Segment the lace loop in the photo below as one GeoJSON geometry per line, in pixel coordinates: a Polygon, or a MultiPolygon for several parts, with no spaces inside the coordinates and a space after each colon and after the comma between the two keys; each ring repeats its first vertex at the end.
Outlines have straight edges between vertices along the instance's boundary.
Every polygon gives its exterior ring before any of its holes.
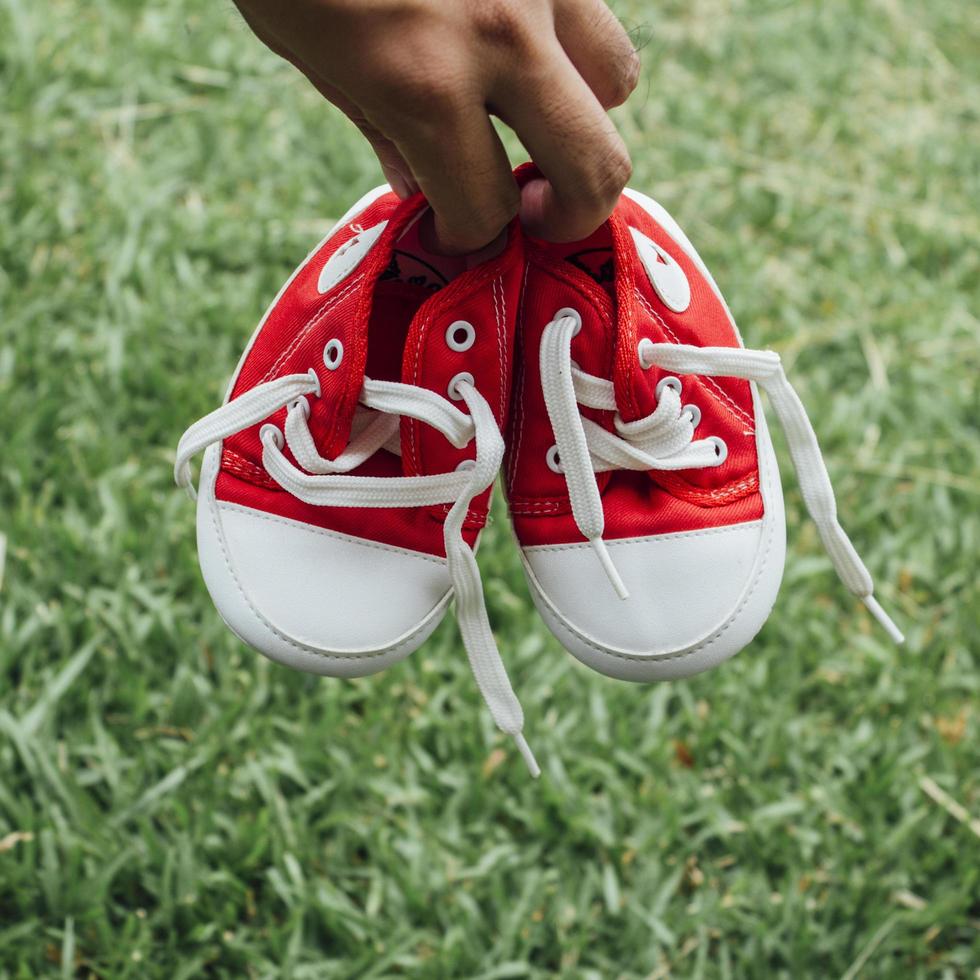
{"type": "Polygon", "coordinates": [[[319,391],[319,382],[314,383],[315,373],[311,373],[287,375],[253,388],[203,417],[186,430],[178,443],[174,471],[175,483],[189,492],[192,498],[196,497],[189,460],[212,444],[263,421],[285,405],[304,395],[319,391]]]}
{"type": "MultiPolygon", "coordinates": [[[[677,470],[721,465],[727,456],[727,445],[716,436],[696,440],[692,437],[701,417],[682,404],[677,385],[659,384],[657,406],[649,416],[628,423],[615,416],[616,435],[580,414],[578,405],[610,410],[616,406],[612,382],[583,373],[571,365],[571,330],[569,318],[557,318],[546,327],[541,348],[542,387],[568,489],[573,514],[580,531],[592,544],[618,595],[624,595],[604,545],[600,547],[604,518],[595,473],[611,470],[677,470]]],[[[839,577],[851,592],[859,597],[895,642],[902,643],[905,637],[873,596],[873,579],[837,518],[836,499],[815,433],[799,397],[789,383],[777,352],[653,342],[646,338],[638,344],[638,357],[644,370],[655,365],[673,374],[735,377],[758,383],[768,394],[787,441],[803,500],[839,577]]]]}
{"type": "Polygon", "coordinates": [[[178,447],[175,477],[180,485],[190,487],[189,458],[212,444],[266,419],[288,405],[284,434],[269,424],[261,429],[262,463],[269,475],[287,492],[311,505],[372,508],[417,507],[451,504],[443,526],[448,575],[456,597],[456,613],[463,641],[476,683],[499,729],[512,736],[533,777],[541,772],[522,733],[524,716],[497,649],[486,611],[479,571],[473,551],[462,536],[465,519],[474,498],[493,484],[503,459],[504,442],[491,409],[470,378],[456,377],[453,388],[469,413],[463,412],[445,398],[422,387],[365,378],[347,449],[331,461],[320,454],[309,428],[309,411],[296,401],[319,390],[313,373],[292,375],[259,385],[206,416],[187,430],[178,447]],[[383,448],[400,455],[400,417],[412,417],[433,427],[458,449],[475,441],[475,456],[470,465],[450,472],[419,476],[385,477],[349,475],[353,470],[383,448]],[[283,452],[283,439],[301,468],[293,464],[283,452]]]}

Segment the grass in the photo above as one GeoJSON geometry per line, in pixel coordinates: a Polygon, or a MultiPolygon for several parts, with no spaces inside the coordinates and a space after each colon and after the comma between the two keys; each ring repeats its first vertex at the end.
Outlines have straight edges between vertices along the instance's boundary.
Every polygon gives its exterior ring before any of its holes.
{"type": "Polygon", "coordinates": [[[787,476],[790,556],[774,617],[751,648],[722,668],[683,683],[638,688],[605,680],[570,661],[533,616],[501,511],[481,553],[491,615],[529,717],[528,731],[546,773],[533,785],[482,709],[451,622],[409,661],[372,680],[329,683],[270,665],[226,633],[210,605],[195,563],[192,507],[171,485],[172,449],[185,426],[214,405],[259,312],[324,228],[380,176],[359,135],[248,35],[228,3],[0,0],[0,408],[0,532],[7,544],[0,596],[0,977],[583,978],[980,977],[980,798],[980,591],[980,398],[978,390],[980,20],[971,4],[894,0],[628,2],[617,10],[648,39],[641,90],[617,118],[635,157],[635,185],[661,198],[686,228],[720,281],[750,343],[781,350],[820,431],[846,523],[910,639],[895,650],[837,583],[787,476]]]}

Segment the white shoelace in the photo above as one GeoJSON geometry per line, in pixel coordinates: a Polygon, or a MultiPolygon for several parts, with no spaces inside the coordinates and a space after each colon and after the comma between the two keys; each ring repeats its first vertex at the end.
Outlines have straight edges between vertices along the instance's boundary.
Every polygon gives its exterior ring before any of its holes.
{"type": "MultiPolygon", "coordinates": [[[[693,439],[701,413],[695,406],[682,406],[678,378],[662,378],[657,391],[658,405],[650,415],[633,422],[624,422],[617,412],[614,423],[618,436],[580,414],[579,406],[617,411],[613,382],[582,372],[571,360],[571,341],[582,326],[576,311],[562,309],[545,329],[540,350],[540,366],[544,399],[555,436],[559,470],[565,477],[574,519],[581,533],[592,545],[617,594],[624,599],[629,595],[603,541],[604,513],[595,473],[613,470],[677,470],[721,465],[728,453],[724,442],[716,437],[693,439]]],[[[838,521],[832,485],[813,429],[801,401],[787,379],[777,352],[723,347],[701,347],[643,340],[639,343],[638,356],[644,370],[656,365],[675,374],[734,377],[755,382],[766,391],[783,429],[806,507],[841,580],[866,606],[895,642],[902,643],[904,636],[873,595],[873,579],[838,521]]]]}
{"type": "Polygon", "coordinates": [[[487,615],[479,570],[473,552],[461,534],[471,501],[494,482],[502,461],[505,445],[489,405],[469,380],[456,378],[453,391],[469,409],[468,416],[439,394],[416,386],[365,378],[348,448],[333,461],[319,455],[308,425],[309,405],[306,395],[319,395],[319,384],[314,370],[306,374],[294,374],[261,384],[200,419],[185,432],[178,445],[174,480],[194,494],[189,460],[212,444],[264,420],[283,407],[289,406],[284,433],[270,423],[260,429],[264,467],[276,482],[295,497],[313,505],[363,508],[418,507],[452,504],[443,527],[449,577],[455,593],[457,620],[475,680],[497,726],[513,738],[533,777],[541,773],[523,734],[523,712],[501,661],[487,615]],[[476,451],[472,465],[442,474],[405,477],[378,477],[345,475],[383,448],[400,455],[400,416],[411,417],[434,427],[459,449],[475,439],[476,451]],[[287,444],[306,473],[294,466],[280,450],[287,444]]]}

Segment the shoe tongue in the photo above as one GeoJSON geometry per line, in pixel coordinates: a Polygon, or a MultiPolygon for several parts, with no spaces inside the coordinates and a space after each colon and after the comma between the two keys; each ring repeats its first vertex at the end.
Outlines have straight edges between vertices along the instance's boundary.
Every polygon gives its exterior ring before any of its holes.
{"type": "Polygon", "coordinates": [[[434,237],[433,232],[427,235],[426,227],[431,225],[431,213],[427,208],[416,213],[394,240],[391,261],[382,276],[382,281],[398,281],[422,287],[427,291],[434,292],[444,287],[469,266],[467,256],[439,254],[425,245],[426,237],[434,237]]]}
{"type": "MultiPolygon", "coordinates": [[[[454,377],[460,373],[473,375],[478,388],[490,403],[499,424],[503,425],[517,301],[519,266],[523,256],[523,242],[516,218],[499,240],[474,255],[439,260],[459,263],[462,267],[445,287],[430,292],[423,303],[414,310],[404,338],[399,379],[405,384],[429,389],[445,397],[454,377]],[[464,321],[472,331],[469,345],[452,347],[450,329],[458,321],[464,321]],[[495,352],[488,361],[487,349],[495,352]]],[[[411,475],[430,471],[431,462],[423,459],[422,447],[428,445],[431,437],[440,447],[446,439],[435,430],[409,418],[403,418],[401,428],[403,468],[411,475]]],[[[455,402],[461,410],[467,411],[462,402],[455,402]]]]}
{"type": "MultiPolygon", "coordinates": [[[[365,376],[380,380],[401,381],[403,352],[413,319],[423,305],[469,267],[468,257],[438,255],[425,247],[422,233],[423,223],[430,212],[424,198],[420,194],[408,200],[394,203],[385,211],[378,205],[349,226],[350,238],[338,248],[335,258],[329,259],[320,274],[320,291],[342,290],[356,272],[365,275],[349,316],[349,355],[352,359],[351,378],[365,376]]],[[[342,414],[348,423],[339,422],[336,439],[342,440],[352,417],[356,399],[347,398],[342,414]]]]}
{"type": "Polygon", "coordinates": [[[573,243],[553,245],[564,262],[586,275],[605,290],[611,299],[615,299],[615,264],[612,237],[608,224],[604,224],[599,229],[586,239],[573,243]]]}
{"type": "Polygon", "coordinates": [[[656,403],[650,380],[639,364],[637,349],[639,337],[637,328],[638,306],[636,291],[636,277],[637,253],[633,237],[622,215],[623,198],[609,221],[614,245],[616,272],[616,344],[613,379],[619,415],[628,422],[644,417],[654,410],[656,403]]]}
{"type": "MultiPolygon", "coordinates": [[[[608,321],[611,326],[612,344],[612,370],[609,376],[614,383],[619,411],[625,419],[632,420],[646,415],[655,407],[646,396],[646,385],[638,378],[635,279],[636,247],[617,206],[616,212],[592,235],[578,242],[561,244],[547,243],[549,256],[558,258],[557,267],[576,291],[586,296],[608,321]]],[[[584,331],[577,345],[587,342],[584,331]]]]}
{"type": "MultiPolygon", "coordinates": [[[[441,288],[447,272],[399,244],[428,206],[421,194],[400,203],[388,194],[356,218],[338,237],[342,239],[319,273],[318,289],[331,305],[341,330],[344,352],[342,370],[336,374],[344,389],[331,394],[335,407],[325,440],[325,454],[332,457],[343,451],[349,439],[350,429],[365,376],[391,380],[399,379],[402,352],[413,314],[432,294],[441,288]]],[[[326,391],[330,379],[321,379],[326,391]]]]}
{"type": "Polygon", "coordinates": [[[447,286],[467,265],[465,257],[439,255],[431,252],[422,245],[420,233],[424,212],[420,212],[394,241],[389,262],[376,283],[368,329],[368,346],[365,376],[378,380],[401,381],[403,354],[413,319],[423,304],[447,286]]]}
{"type": "Polygon", "coordinates": [[[376,285],[368,329],[368,344],[365,374],[370,379],[401,382],[403,354],[408,333],[417,310],[431,297],[436,290],[417,281],[421,276],[412,276],[416,281],[405,281],[394,278],[384,278],[376,285]]]}

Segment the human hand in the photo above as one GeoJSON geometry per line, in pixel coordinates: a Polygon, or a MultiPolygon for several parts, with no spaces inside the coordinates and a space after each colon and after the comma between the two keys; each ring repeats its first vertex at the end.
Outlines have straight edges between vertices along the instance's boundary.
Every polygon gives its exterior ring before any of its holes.
{"type": "Polygon", "coordinates": [[[602,0],[235,0],[251,28],[270,48],[300,69],[322,94],[357,125],[370,142],[393,189],[403,198],[421,188],[434,211],[437,245],[446,252],[473,252],[494,239],[518,210],[529,233],[560,242],[586,237],[609,216],[632,171],[628,152],[605,110],[624,102],[636,85],[640,63],[631,41],[602,0]],[[489,118],[492,113],[512,127],[545,177],[518,189],[502,144],[489,118]]]}

